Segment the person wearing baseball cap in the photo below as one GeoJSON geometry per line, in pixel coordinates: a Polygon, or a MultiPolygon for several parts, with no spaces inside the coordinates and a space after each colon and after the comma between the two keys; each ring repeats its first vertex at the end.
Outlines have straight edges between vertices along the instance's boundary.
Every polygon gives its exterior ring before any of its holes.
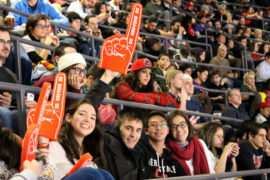
{"type": "Polygon", "coordinates": [[[130,73],[126,75],[120,83],[116,85],[114,95],[115,98],[124,100],[137,102],[149,104],[154,104],[164,106],[170,106],[173,102],[173,98],[168,95],[169,94],[163,93],[154,92],[153,78],[152,71],[152,64],[150,60],[146,58],[142,59],[138,59],[133,62],[130,71],[130,73]]]}
{"type": "MultiPolygon", "coordinates": [[[[73,92],[76,93],[80,93],[81,89],[84,84],[86,77],[87,70],[86,69],[87,64],[83,56],[79,53],[69,53],[60,57],[57,63],[57,67],[59,72],[63,72],[66,74],[67,78],[67,91],[73,92]]],[[[53,88],[55,74],[53,74],[42,78],[33,85],[33,86],[38,87],[42,87],[43,83],[46,82],[52,83],[51,84],[53,88]]],[[[68,105],[73,103],[75,101],[70,99],[67,103],[68,105]]]]}
{"type": "Polygon", "coordinates": [[[259,113],[255,116],[255,120],[256,122],[261,124],[262,123],[266,122],[270,115],[270,99],[268,96],[265,100],[265,102],[262,102],[255,108],[259,109],[259,113]]]}

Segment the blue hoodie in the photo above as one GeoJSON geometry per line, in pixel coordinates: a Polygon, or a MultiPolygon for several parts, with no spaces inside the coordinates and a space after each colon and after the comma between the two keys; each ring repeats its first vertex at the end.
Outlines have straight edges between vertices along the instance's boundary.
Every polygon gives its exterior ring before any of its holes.
{"type": "MultiPolygon", "coordinates": [[[[29,6],[26,0],[19,0],[14,4],[13,8],[20,11],[24,12],[31,15],[36,14],[40,14],[42,13],[46,15],[51,18],[53,22],[67,27],[69,26],[68,19],[57,11],[49,2],[42,0],[38,0],[36,9],[33,12],[32,10],[29,6]]],[[[15,26],[18,26],[27,22],[27,17],[14,13],[15,19],[15,26]]]]}

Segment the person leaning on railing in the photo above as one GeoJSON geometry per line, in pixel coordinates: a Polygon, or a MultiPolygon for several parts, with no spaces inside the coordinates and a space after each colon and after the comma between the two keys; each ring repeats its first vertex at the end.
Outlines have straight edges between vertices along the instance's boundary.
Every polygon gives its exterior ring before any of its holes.
{"type": "Polygon", "coordinates": [[[134,61],[131,67],[130,73],[125,76],[124,75],[123,81],[116,85],[114,94],[114,98],[125,100],[149,104],[154,104],[164,106],[169,106],[175,102],[175,101],[172,97],[165,93],[162,93],[154,92],[152,72],[152,64],[150,60],[145,58],[146,59],[138,59],[134,61]]]}

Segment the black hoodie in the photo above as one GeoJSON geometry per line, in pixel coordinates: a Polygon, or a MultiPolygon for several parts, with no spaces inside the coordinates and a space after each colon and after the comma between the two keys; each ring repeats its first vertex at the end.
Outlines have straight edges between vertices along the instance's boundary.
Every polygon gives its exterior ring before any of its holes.
{"type": "Polygon", "coordinates": [[[128,149],[122,141],[119,128],[115,128],[110,131],[105,132],[104,152],[107,160],[108,165],[108,169],[113,176],[114,176],[116,180],[135,180],[142,179],[141,175],[143,174],[141,154],[135,149],[142,149],[136,146],[132,149],[128,149]]]}
{"type": "Polygon", "coordinates": [[[165,147],[163,149],[163,154],[161,158],[156,151],[153,148],[149,142],[148,139],[143,139],[138,143],[143,147],[144,151],[144,164],[145,168],[144,179],[155,178],[163,178],[181,176],[187,175],[181,165],[176,161],[178,160],[173,159],[172,156],[171,152],[167,151],[165,147]]]}

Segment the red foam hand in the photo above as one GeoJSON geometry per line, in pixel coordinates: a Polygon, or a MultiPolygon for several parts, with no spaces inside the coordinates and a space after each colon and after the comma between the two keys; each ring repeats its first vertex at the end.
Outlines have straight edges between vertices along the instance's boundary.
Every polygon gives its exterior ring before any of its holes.
{"type": "Polygon", "coordinates": [[[87,167],[93,158],[90,153],[85,153],[80,159],[73,167],[68,173],[67,176],[71,175],[73,173],[81,168],[87,167]]]}
{"type": "MultiPolygon", "coordinates": [[[[63,73],[57,73],[55,78],[54,85],[52,93],[51,100],[46,103],[45,111],[42,119],[42,123],[40,129],[39,136],[43,136],[48,138],[52,141],[57,141],[63,118],[65,107],[66,86],[66,75],[63,73]]],[[[31,124],[35,124],[36,122],[33,116],[36,111],[36,106],[34,106],[29,110],[27,118],[27,124],[28,128],[31,124]]]]}
{"type": "Polygon", "coordinates": [[[136,48],[141,23],[142,15],[142,5],[139,3],[135,3],[132,8],[131,15],[129,21],[127,30],[125,35],[115,35],[110,37],[105,40],[102,47],[101,54],[100,62],[98,66],[98,67],[108,69],[119,72],[123,74],[127,74],[127,71],[131,61],[136,48]]]}
{"type": "Polygon", "coordinates": [[[36,122],[36,123],[29,125],[27,129],[22,145],[21,164],[20,170],[22,171],[23,169],[23,163],[26,159],[27,160],[31,161],[35,159],[38,141],[38,137],[41,123],[43,116],[45,108],[49,95],[51,89],[51,85],[48,83],[44,83],[42,87],[38,102],[37,103],[35,108],[36,108],[33,118],[34,122],[36,122]]]}

